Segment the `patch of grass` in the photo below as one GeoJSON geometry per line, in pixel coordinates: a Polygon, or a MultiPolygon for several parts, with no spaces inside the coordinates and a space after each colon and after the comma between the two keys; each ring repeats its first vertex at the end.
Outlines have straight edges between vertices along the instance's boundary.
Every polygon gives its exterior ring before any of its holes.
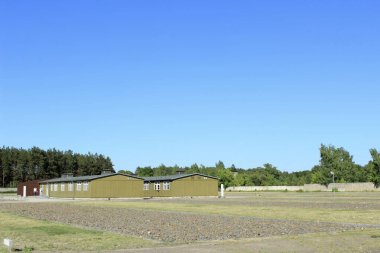
{"type": "Polygon", "coordinates": [[[17,192],[15,191],[9,190],[11,191],[6,191],[0,192],[0,196],[17,196],[17,192]]]}
{"type": "Polygon", "coordinates": [[[316,233],[297,235],[275,237],[257,238],[244,240],[230,241],[226,241],[213,246],[214,250],[217,246],[222,252],[258,252],[262,253],[281,252],[311,252],[322,253],[329,252],[346,253],[369,252],[377,252],[380,247],[380,241],[374,240],[369,237],[370,234],[378,232],[380,230],[359,230],[354,231],[337,232],[327,233],[316,233]]]}
{"type": "MultiPolygon", "coordinates": [[[[113,233],[84,229],[66,225],[32,219],[8,213],[4,213],[0,212],[1,229],[0,230],[0,238],[9,238],[13,240],[14,248],[22,250],[23,252],[42,251],[65,251],[102,250],[108,250],[145,247],[160,246],[160,243],[145,239],[134,237],[129,237],[113,233]]],[[[0,252],[8,252],[5,247],[0,246],[0,252]]]]}
{"type": "Polygon", "coordinates": [[[23,247],[22,252],[28,252],[28,253],[33,251],[35,249],[32,247],[24,246],[24,249],[23,247]]]}

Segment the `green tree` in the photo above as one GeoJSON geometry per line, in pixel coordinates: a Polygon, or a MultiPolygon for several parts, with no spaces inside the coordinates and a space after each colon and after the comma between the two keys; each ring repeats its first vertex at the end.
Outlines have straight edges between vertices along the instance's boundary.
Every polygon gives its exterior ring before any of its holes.
{"type": "Polygon", "coordinates": [[[163,164],[160,165],[156,168],[154,168],[154,176],[160,176],[171,175],[175,173],[175,168],[171,167],[168,167],[163,164]]]}
{"type": "Polygon", "coordinates": [[[186,170],[187,173],[199,173],[201,172],[200,168],[197,163],[195,163],[191,165],[189,169],[186,170]]]}
{"type": "Polygon", "coordinates": [[[0,150],[0,175],[2,176],[1,185],[4,186],[15,186],[20,181],[39,179],[46,179],[58,177],[63,173],[68,172],[74,173],[76,175],[82,175],[99,174],[103,170],[112,170],[113,166],[110,158],[103,155],[93,154],[89,153],[85,155],[73,153],[71,150],[67,151],[61,151],[54,149],[43,150],[37,147],[33,147],[30,149],[19,149],[12,147],[3,147],[0,150]]]}
{"type": "Polygon", "coordinates": [[[118,173],[123,174],[131,175],[134,174],[134,173],[128,170],[119,170],[118,173]]]}
{"type": "Polygon", "coordinates": [[[379,152],[375,149],[370,149],[370,153],[372,158],[372,162],[371,160],[366,167],[368,171],[368,180],[374,183],[377,187],[380,186],[380,156],[379,152]]]}
{"type": "Polygon", "coordinates": [[[335,173],[334,174],[334,178],[336,182],[358,182],[360,179],[358,167],[353,161],[353,159],[349,152],[342,148],[336,148],[333,146],[326,146],[322,144],[320,150],[320,163],[318,166],[314,166],[312,170],[312,182],[326,185],[332,182],[332,176],[331,172],[335,173]]]}
{"type": "Polygon", "coordinates": [[[232,181],[232,185],[235,186],[248,186],[249,184],[249,178],[247,174],[243,173],[237,173],[234,177],[232,181]]]}
{"type": "Polygon", "coordinates": [[[153,176],[154,172],[152,168],[150,166],[148,167],[137,167],[136,170],[136,174],[137,176],[148,177],[153,176]]]}
{"type": "Polygon", "coordinates": [[[29,158],[28,171],[29,179],[36,179],[45,178],[45,172],[47,165],[46,152],[41,149],[37,147],[33,147],[28,153],[29,153],[29,158]]]}
{"type": "Polygon", "coordinates": [[[233,186],[233,181],[234,179],[233,174],[230,170],[226,169],[218,169],[217,172],[217,176],[219,179],[219,183],[224,185],[226,187],[233,186]]]}
{"type": "Polygon", "coordinates": [[[225,168],[225,166],[223,162],[219,160],[215,165],[215,168],[218,170],[222,169],[223,171],[225,168]]]}

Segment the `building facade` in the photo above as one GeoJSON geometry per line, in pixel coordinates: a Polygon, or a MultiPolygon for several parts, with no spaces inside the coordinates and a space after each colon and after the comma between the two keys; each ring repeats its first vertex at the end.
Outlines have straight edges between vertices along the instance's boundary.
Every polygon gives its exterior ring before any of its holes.
{"type": "Polygon", "coordinates": [[[218,179],[214,177],[197,173],[191,174],[181,174],[168,176],[148,177],[144,177],[144,197],[174,197],[197,196],[218,196],[218,179]]]}
{"type": "Polygon", "coordinates": [[[63,175],[62,177],[43,181],[40,182],[40,196],[63,198],[131,198],[154,197],[173,197],[196,196],[218,196],[218,179],[210,176],[196,173],[192,174],[181,174],[168,176],[150,177],[139,177],[132,175],[113,173],[99,175],[74,177],[71,175],[63,175]]]}
{"type": "Polygon", "coordinates": [[[25,197],[28,196],[39,196],[40,194],[39,180],[31,180],[33,181],[19,182],[17,185],[17,195],[25,197]]]}
{"type": "Polygon", "coordinates": [[[69,176],[42,181],[40,182],[41,196],[65,198],[122,198],[143,197],[143,193],[141,189],[143,188],[143,179],[135,176],[115,173],[113,174],[106,174],[91,176],[81,176],[77,177],[69,176]]]}

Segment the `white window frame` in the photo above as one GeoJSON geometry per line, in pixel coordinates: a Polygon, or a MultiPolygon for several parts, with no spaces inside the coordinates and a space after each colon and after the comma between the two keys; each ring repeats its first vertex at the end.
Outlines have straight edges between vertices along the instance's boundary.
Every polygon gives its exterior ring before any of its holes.
{"type": "Polygon", "coordinates": [[[77,182],[76,185],[76,189],[77,191],[81,191],[82,189],[82,182],[77,182]]]}
{"type": "Polygon", "coordinates": [[[54,183],[54,191],[56,191],[57,193],[58,189],[58,183],[54,183]]]}
{"type": "Polygon", "coordinates": [[[155,182],[154,185],[154,190],[159,191],[160,189],[160,182],[155,182]]]}
{"type": "Polygon", "coordinates": [[[163,182],[163,190],[170,190],[170,182],[163,182]]]}
{"type": "Polygon", "coordinates": [[[71,191],[69,192],[73,191],[73,183],[71,182],[69,183],[68,184],[68,191],[71,191]]]}
{"type": "Polygon", "coordinates": [[[89,184],[86,180],[84,183],[83,181],[83,191],[88,191],[88,188],[89,184]]]}
{"type": "Polygon", "coordinates": [[[65,190],[65,183],[61,183],[61,192],[64,192],[65,190]]]}
{"type": "Polygon", "coordinates": [[[146,191],[149,190],[149,183],[144,183],[144,188],[142,188],[146,191]]]}

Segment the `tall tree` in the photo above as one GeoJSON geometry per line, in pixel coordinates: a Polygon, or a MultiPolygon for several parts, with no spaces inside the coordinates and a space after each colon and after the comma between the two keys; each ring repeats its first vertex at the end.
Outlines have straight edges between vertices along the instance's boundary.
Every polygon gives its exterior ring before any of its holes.
{"type": "Polygon", "coordinates": [[[353,161],[353,157],[349,153],[349,152],[342,148],[337,148],[333,146],[326,146],[322,144],[320,148],[320,164],[312,169],[312,182],[315,183],[325,184],[326,185],[332,182],[333,175],[336,182],[355,182],[359,180],[358,173],[358,167],[353,161]]]}
{"type": "Polygon", "coordinates": [[[377,187],[380,186],[380,156],[379,152],[375,149],[370,149],[370,153],[372,158],[372,162],[371,160],[366,167],[367,167],[368,173],[368,180],[374,183],[377,187]]]}
{"type": "Polygon", "coordinates": [[[0,184],[2,187],[13,186],[20,181],[38,179],[46,179],[58,177],[63,173],[68,172],[78,175],[100,174],[102,170],[113,170],[112,162],[110,158],[103,155],[89,153],[84,155],[75,153],[71,150],[67,151],[62,151],[54,149],[43,150],[37,147],[33,147],[30,149],[19,149],[11,147],[3,147],[0,150],[0,174],[2,178],[0,184]]]}

